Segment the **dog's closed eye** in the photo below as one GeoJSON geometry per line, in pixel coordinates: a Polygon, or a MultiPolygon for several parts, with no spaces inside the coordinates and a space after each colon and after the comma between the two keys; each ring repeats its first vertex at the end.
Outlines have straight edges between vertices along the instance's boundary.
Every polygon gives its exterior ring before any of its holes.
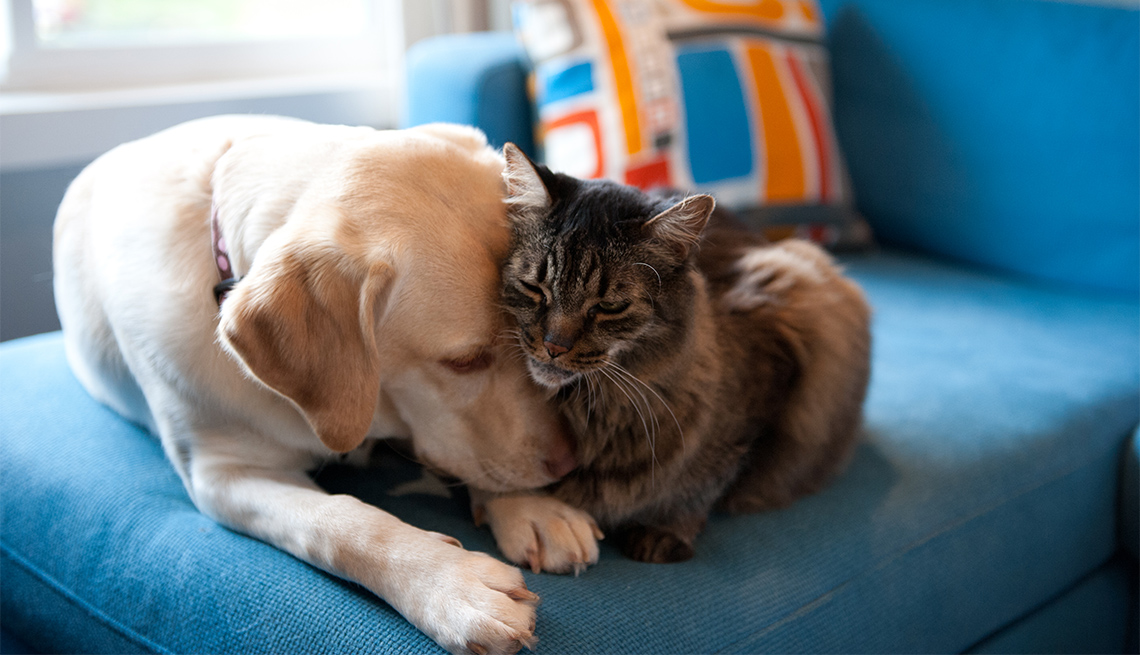
{"type": "Polygon", "coordinates": [[[483,350],[473,355],[459,358],[441,360],[440,363],[452,371],[461,374],[471,373],[487,369],[493,363],[493,354],[488,350],[483,350]]]}

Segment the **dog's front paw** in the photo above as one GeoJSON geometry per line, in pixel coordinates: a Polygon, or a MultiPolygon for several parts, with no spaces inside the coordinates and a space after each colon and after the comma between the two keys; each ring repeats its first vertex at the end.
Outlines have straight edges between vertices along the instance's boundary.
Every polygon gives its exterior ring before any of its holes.
{"type": "Polygon", "coordinates": [[[487,499],[475,507],[476,523],[489,523],[501,552],[511,561],[529,568],[536,573],[544,570],[555,573],[580,573],[589,565],[597,562],[599,553],[597,542],[603,535],[593,518],[588,514],[549,496],[522,494],[499,496],[487,499]]]}
{"type": "Polygon", "coordinates": [[[421,584],[393,595],[403,600],[397,608],[414,624],[452,653],[470,655],[510,655],[525,647],[532,650],[537,641],[535,635],[535,608],[539,600],[538,596],[528,590],[520,570],[482,553],[463,550],[455,540],[436,533],[422,533],[429,538],[419,540],[411,557],[418,564],[426,564],[428,573],[421,584]]]}

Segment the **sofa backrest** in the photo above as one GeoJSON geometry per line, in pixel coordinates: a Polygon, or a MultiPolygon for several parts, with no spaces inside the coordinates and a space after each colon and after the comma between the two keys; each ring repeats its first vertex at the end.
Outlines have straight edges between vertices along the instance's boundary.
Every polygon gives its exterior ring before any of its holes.
{"type": "Polygon", "coordinates": [[[871,223],[880,241],[1070,284],[1136,293],[1140,277],[1140,2],[1122,0],[1079,3],[1031,0],[822,0],[832,49],[837,129],[849,163],[859,207],[871,223]]]}

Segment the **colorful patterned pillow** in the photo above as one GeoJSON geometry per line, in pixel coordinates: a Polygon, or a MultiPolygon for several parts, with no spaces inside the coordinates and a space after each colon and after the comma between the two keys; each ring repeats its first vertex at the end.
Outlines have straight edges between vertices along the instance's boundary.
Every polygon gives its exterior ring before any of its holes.
{"type": "Polygon", "coordinates": [[[540,119],[538,138],[546,165],[583,178],[607,178],[645,188],[664,186],[711,193],[774,239],[797,234],[833,247],[856,247],[870,243],[870,230],[852,209],[850,185],[831,121],[828,56],[824,46],[822,16],[814,0],[529,0],[513,5],[516,28],[533,63],[532,91],[540,119]]]}

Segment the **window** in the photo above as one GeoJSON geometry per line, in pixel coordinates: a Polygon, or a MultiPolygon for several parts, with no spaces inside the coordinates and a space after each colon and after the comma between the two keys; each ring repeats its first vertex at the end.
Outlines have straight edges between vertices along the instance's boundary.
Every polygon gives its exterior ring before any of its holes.
{"type": "Polygon", "coordinates": [[[363,0],[324,0],[319,3],[303,0],[32,0],[36,40],[45,47],[83,47],[126,44],[133,45],[318,37],[353,37],[362,33],[368,18],[368,4],[363,0]]]}
{"type": "Polygon", "coordinates": [[[193,118],[222,113],[282,114],[320,122],[395,127],[400,105],[405,11],[422,20],[423,0],[0,0],[0,171],[44,169],[88,162],[111,147],[193,118]]]}
{"type": "Polygon", "coordinates": [[[77,90],[196,82],[270,76],[330,73],[385,74],[402,42],[402,20],[398,0],[6,0],[4,43],[0,49],[7,54],[1,82],[7,90],[77,90]]]}

